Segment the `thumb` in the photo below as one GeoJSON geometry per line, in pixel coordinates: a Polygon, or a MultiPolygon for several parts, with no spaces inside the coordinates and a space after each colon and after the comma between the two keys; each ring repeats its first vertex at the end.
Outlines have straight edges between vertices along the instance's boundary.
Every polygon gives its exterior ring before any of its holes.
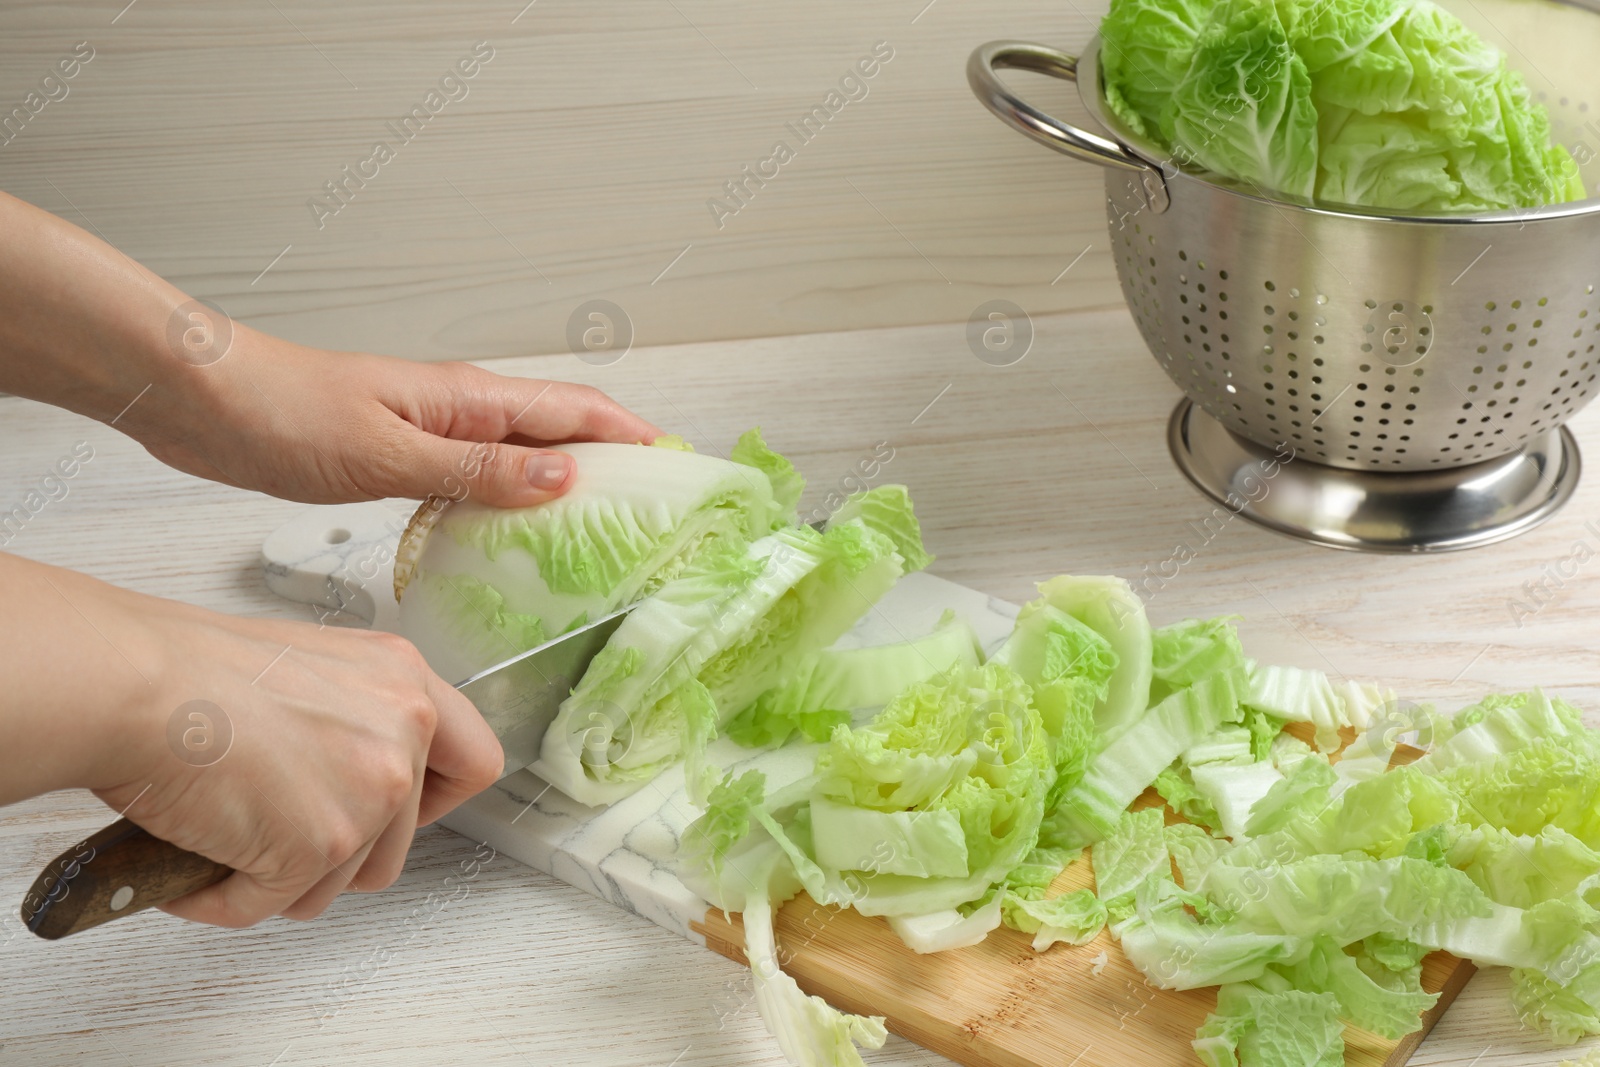
{"type": "Polygon", "coordinates": [[[400,484],[390,488],[390,494],[420,499],[436,494],[454,499],[466,498],[495,507],[529,507],[562,495],[570,487],[577,467],[572,457],[560,451],[500,443],[462,442],[418,432],[414,437],[410,456],[401,462],[400,484]]]}

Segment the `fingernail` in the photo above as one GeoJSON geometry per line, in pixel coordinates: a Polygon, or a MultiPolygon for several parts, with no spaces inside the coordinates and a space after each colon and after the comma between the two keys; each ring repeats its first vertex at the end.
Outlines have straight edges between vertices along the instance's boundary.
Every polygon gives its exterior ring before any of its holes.
{"type": "Polygon", "coordinates": [[[572,461],[570,457],[560,453],[545,453],[533,456],[528,460],[525,470],[526,481],[533,487],[540,490],[551,491],[558,489],[567,481],[572,469],[572,461]]]}

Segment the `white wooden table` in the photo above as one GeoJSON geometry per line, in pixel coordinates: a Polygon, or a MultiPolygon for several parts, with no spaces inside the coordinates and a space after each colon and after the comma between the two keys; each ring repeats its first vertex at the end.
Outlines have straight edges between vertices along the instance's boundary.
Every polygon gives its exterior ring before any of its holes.
{"type": "MultiPolygon", "coordinates": [[[[1487,691],[1539,684],[1600,713],[1600,587],[1586,566],[1548,583],[1548,604],[1518,627],[1509,603],[1581,542],[1600,548],[1586,522],[1600,516],[1600,478],[1589,477],[1564,512],[1544,527],[1507,544],[1439,558],[1376,558],[1302,546],[1234,520],[1205,545],[1197,523],[1211,511],[1165,457],[1163,425],[1176,394],[1145,351],[1127,315],[1120,311],[1038,318],[1032,352],[1014,367],[988,367],[969,351],[962,324],[638,350],[611,367],[592,368],[569,356],[498,361],[499,371],[591,381],[706,450],[723,449],[754,423],[812,479],[809,507],[882,440],[895,450],[884,477],[911,485],[939,574],[1011,600],[1027,599],[1034,581],[1065,571],[1138,577],[1186,541],[1198,555],[1148,603],[1155,622],[1236,611],[1248,649],[1257,657],[1390,682],[1406,697],[1459,707],[1487,691]]],[[[783,1063],[752,1010],[741,970],[707,951],[502,857],[489,863],[463,896],[434,913],[424,905],[475,844],[440,828],[422,833],[403,879],[383,894],[342,897],[321,920],[302,925],[278,919],[241,933],[188,925],[152,912],[52,945],[22,932],[12,910],[42,863],[111,818],[92,796],[56,793],[0,812],[0,1063],[147,1065],[475,1064],[700,1067],[783,1063]]],[[[79,440],[96,452],[64,498],[37,515],[11,550],[139,589],[230,612],[305,617],[264,590],[255,560],[261,537],[299,507],[171,473],[111,429],[23,401],[0,399],[0,503],[7,507],[79,440]]],[[[1502,974],[1481,973],[1413,1060],[1413,1064],[1506,1067],[1557,1063],[1563,1055],[1514,1020],[1502,974]]],[[[947,1062],[894,1038],[868,1062],[909,1067],[947,1062]]],[[[1600,459],[1594,415],[1574,427],[1600,459]]]]}

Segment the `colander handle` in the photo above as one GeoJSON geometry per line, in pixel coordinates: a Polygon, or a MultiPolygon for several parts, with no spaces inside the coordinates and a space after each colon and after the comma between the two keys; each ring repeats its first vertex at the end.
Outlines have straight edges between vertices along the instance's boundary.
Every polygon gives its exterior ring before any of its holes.
{"type": "Polygon", "coordinates": [[[1005,86],[996,73],[1002,69],[1022,69],[1076,82],[1078,58],[1050,47],[1028,42],[1004,40],[989,42],[974,50],[966,67],[969,84],[981,103],[1008,125],[1041,144],[1072,157],[1112,169],[1136,173],[1151,209],[1159,214],[1170,204],[1165,183],[1159,171],[1118,143],[1056,119],[1030,105],[1005,86]]]}

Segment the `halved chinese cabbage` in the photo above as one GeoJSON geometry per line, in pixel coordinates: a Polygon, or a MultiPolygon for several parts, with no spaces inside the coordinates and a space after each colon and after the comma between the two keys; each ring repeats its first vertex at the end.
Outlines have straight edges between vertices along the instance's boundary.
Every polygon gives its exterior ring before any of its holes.
{"type": "Polygon", "coordinates": [[[759,433],[750,431],[732,461],[673,448],[605,443],[581,443],[559,446],[577,462],[572,484],[563,496],[529,508],[499,509],[468,501],[430,500],[419,509],[401,542],[396,565],[399,631],[416,645],[436,672],[453,683],[642,597],[684,569],[703,549],[727,538],[752,540],[793,519],[792,468],[760,443],[759,433]],[[782,503],[774,492],[772,474],[788,467],[782,503]]]}

